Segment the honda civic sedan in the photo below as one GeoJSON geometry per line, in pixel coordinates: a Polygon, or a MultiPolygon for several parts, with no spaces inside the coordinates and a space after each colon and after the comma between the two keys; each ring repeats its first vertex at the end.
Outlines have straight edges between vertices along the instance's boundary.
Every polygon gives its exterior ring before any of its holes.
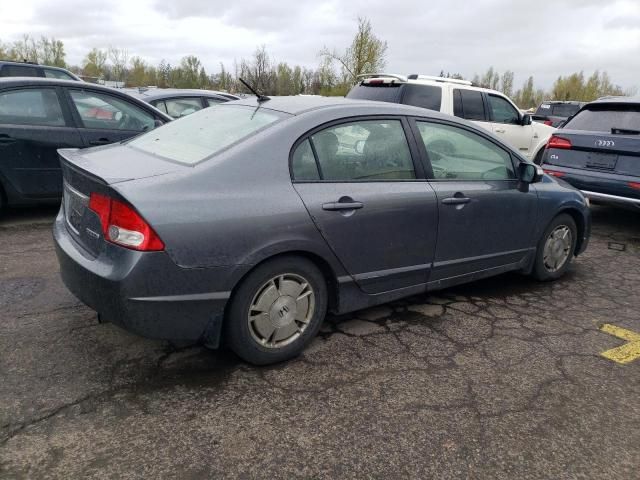
{"type": "Polygon", "coordinates": [[[590,214],[585,198],[577,189],[547,175],[488,132],[454,117],[405,105],[320,97],[262,97],[224,103],[201,111],[120,144],[82,150],[60,149],[64,180],[64,200],[53,230],[63,281],[78,298],[99,313],[101,318],[147,337],[200,342],[215,348],[223,341],[242,358],[254,364],[269,364],[294,357],[316,334],[327,312],[343,313],[511,271],[523,272],[543,281],[556,279],[565,273],[573,257],[586,250],[590,229],[590,214]]]}

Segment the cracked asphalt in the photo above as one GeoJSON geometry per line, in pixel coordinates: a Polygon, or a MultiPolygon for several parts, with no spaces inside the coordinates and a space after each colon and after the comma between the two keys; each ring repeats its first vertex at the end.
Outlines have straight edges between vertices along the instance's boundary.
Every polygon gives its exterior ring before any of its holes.
{"type": "Polygon", "coordinates": [[[50,232],[53,211],[13,212],[0,221],[0,477],[5,478],[448,478],[526,479],[531,478],[637,478],[640,470],[640,360],[622,366],[599,355],[625,342],[598,330],[606,322],[640,333],[640,213],[596,206],[592,241],[585,255],[579,257],[564,280],[545,285],[518,275],[507,275],[331,319],[300,358],[277,366],[258,368],[243,363],[231,353],[138,338],[110,324],[97,324],[96,314],[68,293],[60,280],[50,232]]]}

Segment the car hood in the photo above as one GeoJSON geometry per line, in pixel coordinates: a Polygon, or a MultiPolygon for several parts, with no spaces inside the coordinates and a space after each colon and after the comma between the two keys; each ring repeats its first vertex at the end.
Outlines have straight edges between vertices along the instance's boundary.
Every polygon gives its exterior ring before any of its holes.
{"type": "Polygon", "coordinates": [[[151,154],[133,148],[125,144],[110,145],[86,149],[59,149],[58,154],[65,160],[99,178],[107,184],[115,184],[143,178],[153,177],[181,171],[189,167],[168,161],[151,154]]]}

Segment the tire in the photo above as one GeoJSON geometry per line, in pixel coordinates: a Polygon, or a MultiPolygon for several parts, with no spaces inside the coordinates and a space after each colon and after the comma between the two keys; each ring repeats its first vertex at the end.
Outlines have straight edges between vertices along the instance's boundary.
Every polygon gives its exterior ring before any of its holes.
{"type": "Polygon", "coordinates": [[[532,274],[535,278],[541,281],[550,281],[555,280],[563,276],[567,270],[571,262],[574,255],[577,238],[577,228],[575,222],[571,216],[567,214],[560,214],[554,218],[545,230],[538,244],[536,254],[535,262],[532,274]],[[566,239],[569,234],[570,238],[566,239]]]}
{"type": "Polygon", "coordinates": [[[541,164],[542,166],[543,157],[545,149],[543,147],[536,155],[534,159],[533,163],[540,166],[541,164]]]}
{"type": "Polygon", "coordinates": [[[229,347],[243,360],[256,365],[265,365],[284,361],[299,355],[304,348],[317,334],[325,317],[327,309],[327,286],[325,277],[314,263],[302,257],[288,256],[274,259],[259,266],[244,279],[232,297],[225,320],[224,339],[229,347]]]}

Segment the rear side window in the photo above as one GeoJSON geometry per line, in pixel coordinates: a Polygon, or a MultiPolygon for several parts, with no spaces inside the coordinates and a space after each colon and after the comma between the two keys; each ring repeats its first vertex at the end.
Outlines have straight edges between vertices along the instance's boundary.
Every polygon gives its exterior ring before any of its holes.
{"type": "Polygon", "coordinates": [[[359,84],[352,88],[347,95],[347,98],[380,101],[394,103],[399,103],[400,100],[401,86],[397,84],[359,84]]]}
{"type": "Polygon", "coordinates": [[[150,130],[155,127],[155,119],[152,115],[136,105],[115,96],[86,90],[70,90],[71,98],[80,116],[85,128],[136,131],[140,132],[150,130]]]}
{"type": "Polygon", "coordinates": [[[614,130],[625,130],[640,131],[640,105],[604,105],[586,109],[581,111],[568,122],[563,128],[570,129],[610,133],[614,130]]]}
{"type": "Polygon", "coordinates": [[[0,70],[0,77],[13,77],[17,76],[26,77],[38,77],[39,75],[37,68],[28,66],[14,65],[4,65],[0,70]]]}
{"type": "Polygon", "coordinates": [[[334,126],[313,134],[309,140],[299,145],[293,155],[292,162],[294,180],[313,180],[316,174],[321,180],[343,182],[368,181],[411,180],[416,178],[413,162],[402,125],[399,120],[365,120],[334,126]],[[315,153],[319,171],[315,172],[310,163],[315,153]]]}
{"type": "Polygon", "coordinates": [[[216,105],[220,103],[223,103],[225,100],[220,99],[216,98],[206,97],[205,99],[207,103],[208,106],[211,106],[216,105]]]}
{"type": "Polygon", "coordinates": [[[454,115],[463,118],[470,120],[486,121],[486,118],[482,96],[481,92],[473,90],[463,89],[454,89],[454,115]]]}
{"type": "Polygon", "coordinates": [[[40,125],[45,126],[64,126],[65,123],[60,104],[56,91],[50,87],[43,89],[33,89],[13,90],[8,92],[0,93],[0,122],[6,124],[40,125]]]}
{"type": "Polygon", "coordinates": [[[442,91],[441,87],[428,85],[405,84],[402,100],[403,104],[411,105],[437,111],[441,110],[442,91]]]}
{"type": "Polygon", "coordinates": [[[132,147],[170,160],[189,165],[193,165],[210,157],[224,149],[258,131],[263,129],[288,116],[287,114],[264,108],[256,108],[238,105],[221,105],[201,110],[178,121],[168,123],[146,134],[136,137],[127,144],[132,147]]]}
{"type": "Polygon", "coordinates": [[[45,77],[66,80],[75,80],[72,76],[63,71],[45,68],[44,71],[45,77]]]}

